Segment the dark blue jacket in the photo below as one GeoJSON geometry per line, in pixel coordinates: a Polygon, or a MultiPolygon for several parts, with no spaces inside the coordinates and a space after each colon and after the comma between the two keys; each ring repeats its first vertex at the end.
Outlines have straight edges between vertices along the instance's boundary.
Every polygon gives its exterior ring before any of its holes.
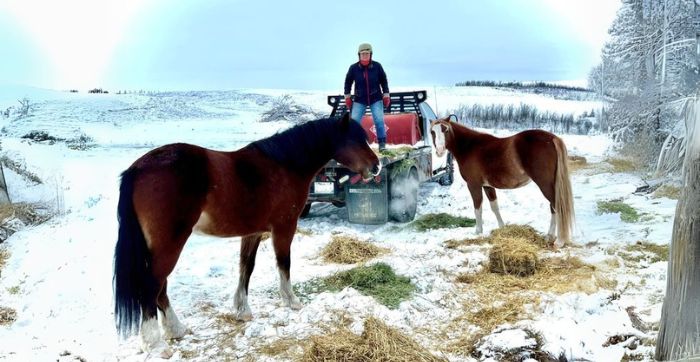
{"type": "Polygon", "coordinates": [[[344,91],[345,96],[349,94],[353,83],[355,84],[354,91],[355,96],[354,101],[362,104],[369,105],[377,101],[382,100],[384,93],[389,93],[388,81],[385,73],[380,63],[375,61],[370,61],[370,63],[366,68],[358,62],[351,65],[345,78],[344,91]]]}

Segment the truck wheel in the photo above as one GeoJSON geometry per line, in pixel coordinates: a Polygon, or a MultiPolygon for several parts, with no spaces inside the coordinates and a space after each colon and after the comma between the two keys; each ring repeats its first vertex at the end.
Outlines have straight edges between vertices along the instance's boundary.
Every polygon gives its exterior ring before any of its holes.
{"type": "Polygon", "coordinates": [[[307,217],[310,211],[311,203],[306,203],[299,217],[299,218],[303,218],[307,217]]]}
{"type": "Polygon", "coordinates": [[[438,181],[439,184],[443,186],[448,186],[452,184],[454,180],[454,169],[453,156],[450,152],[449,154],[448,152],[446,164],[447,162],[445,174],[441,176],[439,180],[438,181]]]}
{"type": "Polygon", "coordinates": [[[389,208],[389,219],[399,222],[405,222],[412,221],[415,217],[417,207],[417,203],[419,184],[418,174],[416,168],[411,168],[410,170],[402,172],[390,179],[389,208]]]}

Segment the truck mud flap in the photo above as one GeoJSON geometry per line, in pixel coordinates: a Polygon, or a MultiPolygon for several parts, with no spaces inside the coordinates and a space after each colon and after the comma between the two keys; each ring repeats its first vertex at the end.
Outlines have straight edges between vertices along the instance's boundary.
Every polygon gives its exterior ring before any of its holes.
{"type": "Polygon", "coordinates": [[[388,220],[388,191],[386,179],[384,176],[380,182],[371,181],[367,183],[360,182],[353,184],[346,185],[345,189],[346,195],[346,202],[348,214],[348,221],[352,223],[365,224],[385,224],[388,220]]]}

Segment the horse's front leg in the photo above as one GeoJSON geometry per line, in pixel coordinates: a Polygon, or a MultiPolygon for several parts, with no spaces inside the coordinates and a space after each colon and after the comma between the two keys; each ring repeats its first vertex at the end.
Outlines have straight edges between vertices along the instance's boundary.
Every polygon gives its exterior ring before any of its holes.
{"type": "Polygon", "coordinates": [[[490,203],[491,210],[496,216],[499,227],[503,227],[504,223],[501,217],[499,208],[497,200],[496,189],[492,187],[488,186],[484,186],[483,188],[486,195],[490,203]]]}
{"type": "Polygon", "coordinates": [[[292,289],[290,279],[290,267],[291,263],[290,256],[291,245],[296,229],[296,222],[291,225],[285,225],[274,227],[272,233],[273,243],[277,261],[278,269],[280,277],[280,293],[285,305],[295,310],[302,309],[302,304],[295,295],[292,289]]]}
{"type": "Polygon", "coordinates": [[[483,197],[481,185],[476,184],[467,182],[467,185],[470,192],[472,198],[475,211],[476,227],[476,233],[480,235],[483,231],[483,224],[482,211],[481,206],[483,201],[483,197]]]}
{"type": "Polygon", "coordinates": [[[239,282],[234,299],[234,308],[237,320],[248,321],[252,319],[252,313],[248,304],[247,297],[250,277],[254,268],[257,251],[261,238],[262,234],[255,234],[242,237],[241,244],[239,274],[239,282]]]}

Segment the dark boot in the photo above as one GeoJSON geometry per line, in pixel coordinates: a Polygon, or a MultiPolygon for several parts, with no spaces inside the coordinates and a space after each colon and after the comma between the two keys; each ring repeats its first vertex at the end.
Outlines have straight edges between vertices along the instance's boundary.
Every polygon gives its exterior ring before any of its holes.
{"type": "Polygon", "coordinates": [[[386,138],[379,138],[378,141],[379,147],[379,151],[383,151],[386,150],[386,138]]]}

